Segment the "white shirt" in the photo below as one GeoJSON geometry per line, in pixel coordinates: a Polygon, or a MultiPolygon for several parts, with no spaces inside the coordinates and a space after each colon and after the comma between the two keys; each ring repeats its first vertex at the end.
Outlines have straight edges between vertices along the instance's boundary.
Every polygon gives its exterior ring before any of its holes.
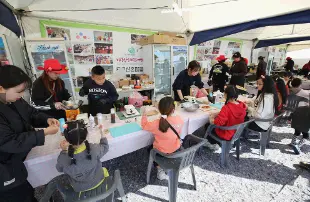
{"type": "MultiPolygon", "coordinates": [[[[274,95],[272,94],[265,94],[264,97],[264,99],[255,107],[254,118],[259,119],[269,119],[273,118],[275,114],[274,101],[274,95]]],[[[255,122],[258,126],[264,130],[268,130],[269,126],[270,128],[270,123],[268,122],[261,122],[255,121],[255,122]]],[[[257,101],[259,100],[261,95],[255,100],[257,101]]]]}

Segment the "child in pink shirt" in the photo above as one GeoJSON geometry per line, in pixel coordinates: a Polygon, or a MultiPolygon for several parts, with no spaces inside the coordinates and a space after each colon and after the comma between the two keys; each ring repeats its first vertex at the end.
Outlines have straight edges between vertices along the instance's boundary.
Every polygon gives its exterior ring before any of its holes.
{"type": "MultiPolygon", "coordinates": [[[[170,127],[169,124],[180,134],[183,127],[184,122],[180,116],[172,116],[175,109],[174,100],[170,97],[165,97],[160,100],[158,108],[161,114],[161,118],[150,122],[147,119],[147,117],[144,112],[142,118],[142,123],[141,123],[143,130],[145,130],[153,133],[155,139],[153,143],[153,147],[159,151],[167,154],[176,152],[180,147],[181,143],[177,135],[173,131],[170,127]]],[[[157,166],[158,169],[157,178],[161,180],[167,177],[163,170],[157,166]]]]}

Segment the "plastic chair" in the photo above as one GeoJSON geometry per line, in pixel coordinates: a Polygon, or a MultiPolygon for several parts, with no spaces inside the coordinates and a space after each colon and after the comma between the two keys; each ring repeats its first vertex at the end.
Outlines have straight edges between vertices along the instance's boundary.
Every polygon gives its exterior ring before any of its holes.
{"type": "Polygon", "coordinates": [[[250,133],[256,135],[260,137],[260,155],[263,155],[264,157],[265,153],[266,147],[269,146],[270,138],[272,131],[273,126],[280,121],[283,116],[285,113],[285,112],[274,118],[268,119],[255,119],[255,121],[264,122],[270,122],[270,125],[267,131],[265,132],[261,132],[252,130],[248,128],[245,129],[245,134],[244,132],[245,138],[248,138],[249,136],[248,134],[250,133]]]}
{"type": "Polygon", "coordinates": [[[223,167],[223,168],[228,166],[228,161],[229,153],[232,148],[232,146],[235,142],[237,159],[239,162],[240,150],[240,138],[244,130],[247,126],[250,123],[255,120],[249,120],[249,121],[236,125],[227,127],[214,125],[210,125],[207,130],[204,138],[207,138],[208,135],[214,139],[221,144],[221,148],[220,163],[221,167],[223,167]],[[220,138],[214,133],[214,129],[217,128],[218,128],[222,130],[236,130],[235,134],[234,135],[231,140],[227,141],[220,138]]]}
{"type": "Polygon", "coordinates": [[[169,202],[175,202],[177,193],[179,171],[188,167],[192,168],[191,169],[192,176],[195,190],[196,190],[196,181],[194,172],[193,161],[197,150],[206,143],[206,140],[192,135],[188,135],[189,141],[197,144],[181,151],[174,153],[170,154],[166,154],[159,151],[153,148],[150,153],[148,168],[147,173],[147,184],[149,184],[151,171],[154,161],[164,170],[168,173],[169,177],[168,183],[169,197],[169,202]]]}
{"type": "Polygon", "coordinates": [[[67,184],[63,184],[58,180],[56,179],[60,179],[59,176],[53,179],[47,186],[47,192],[45,192],[45,196],[42,197],[45,199],[41,199],[40,202],[44,202],[48,200],[52,201],[54,200],[50,200],[50,196],[55,190],[59,190],[64,198],[64,202],[77,202],[75,201],[84,202],[110,202],[114,201],[114,193],[117,189],[121,197],[123,202],[126,202],[125,192],[124,191],[123,186],[121,181],[120,172],[119,170],[115,170],[113,178],[112,176],[106,177],[102,184],[98,187],[92,190],[79,193],[75,192],[71,186],[67,184]]]}
{"type": "Polygon", "coordinates": [[[308,102],[308,99],[303,97],[298,96],[293,94],[292,94],[287,97],[287,102],[285,106],[282,108],[286,111],[290,113],[293,113],[299,105],[300,102],[308,102]]]}

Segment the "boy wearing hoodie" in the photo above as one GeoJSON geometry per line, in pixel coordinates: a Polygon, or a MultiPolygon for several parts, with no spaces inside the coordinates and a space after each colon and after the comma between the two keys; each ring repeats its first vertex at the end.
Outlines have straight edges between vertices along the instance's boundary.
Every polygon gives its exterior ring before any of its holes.
{"type": "Polygon", "coordinates": [[[118,94],[113,84],[105,78],[105,71],[103,67],[98,65],[93,67],[91,71],[92,75],[90,79],[85,82],[83,86],[80,90],[79,95],[83,97],[83,96],[88,95],[89,107],[89,112],[94,116],[98,115],[97,114],[97,113],[108,114],[110,113],[110,109],[113,107],[113,103],[117,100],[119,95],[118,94]]]}

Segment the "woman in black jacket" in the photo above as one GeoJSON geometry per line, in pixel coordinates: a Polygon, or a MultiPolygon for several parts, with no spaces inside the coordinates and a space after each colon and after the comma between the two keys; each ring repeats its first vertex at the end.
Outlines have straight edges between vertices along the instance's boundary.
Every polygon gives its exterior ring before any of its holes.
{"type": "Polygon", "coordinates": [[[52,110],[43,111],[47,114],[54,118],[58,119],[66,117],[64,105],[61,103],[64,101],[68,101],[71,96],[70,95],[65,87],[64,81],[58,76],[61,74],[67,74],[68,72],[65,66],[60,64],[58,60],[54,59],[49,59],[44,61],[44,67],[39,67],[37,68],[44,71],[40,77],[34,82],[32,92],[32,100],[36,105],[43,106],[50,106],[52,110]]]}
{"type": "Polygon", "coordinates": [[[34,190],[27,180],[27,171],[23,162],[30,151],[34,147],[44,145],[46,135],[56,134],[59,129],[59,121],[50,118],[46,115],[37,111],[24,100],[22,98],[25,90],[31,86],[31,80],[20,68],[10,65],[0,67],[0,202],[32,202],[37,200],[34,197],[34,190]],[[34,127],[39,125],[48,125],[50,126],[42,130],[34,130],[34,127]]]}
{"type": "Polygon", "coordinates": [[[241,55],[239,52],[237,52],[233,54],[234,63],[233,61],[230,71],[230,72],[232,76],[230,82],[231,85],[237,85],[243,87],[244,87],[245,80],[245,76],[247,73],[247,65],[245,60],[241,55]]]}

